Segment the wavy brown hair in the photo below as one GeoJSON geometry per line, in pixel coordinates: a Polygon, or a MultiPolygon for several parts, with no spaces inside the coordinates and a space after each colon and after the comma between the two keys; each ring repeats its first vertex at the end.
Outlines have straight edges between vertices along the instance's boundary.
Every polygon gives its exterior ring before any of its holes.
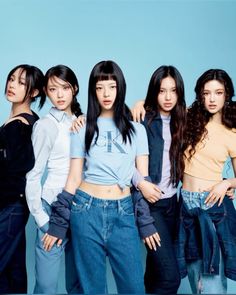
{"type": "Polygon", "coordinates": [[[156,116],[158,116],[160,112],[159,106],[157,102],[157,97],[160,91],[161,83],[164,78],[170,77],[175,80],[177,96],[178,97],[177,102],[175,106],[171,111],[170,129],[172,138],[169,153],[170,161],[171,165],[170,174],[170,181],[173,185],[177,185],[182,178],[183,173],[184,169],[183,152],[183,139],[186,121],[186,105],[185,98],[184,83],[181,75],[177,69],[173,66],[169,66],[163,65],[156,70],[153,74],[149,83],[148,89],[146,97],[144,106],[146,110],[148,119],[148,124],[150,124],[156,116]]]}
{"type": "Polygon", "coordinates": [[[234,95],[234,87],[231,79],[227,73],[223,70],[219,69],[210,69],[202,74],[197,81],[195,88],[196,97],[194,102],[189,108],[187,114],[187,123],[186,134],[185,138],[184,149],[190,147],[190,155],[188,159],[189,161],[196,151],[196,146],[199,142],[203,140],[207,134],[206,124],[208,123],[213,114],[209,113],[205,108],[204,103],[204,97],[203,93],[205,84],[210,81],[215,80],[219,82],[224,85],[225,91],[225,103],[222,109],[222,124],[228,128],[236,128],[236,102],[231,100],[234,95]]]}

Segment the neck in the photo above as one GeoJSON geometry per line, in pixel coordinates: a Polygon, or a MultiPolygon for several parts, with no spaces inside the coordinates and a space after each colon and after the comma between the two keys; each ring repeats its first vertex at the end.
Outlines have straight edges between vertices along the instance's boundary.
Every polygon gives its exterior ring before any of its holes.
{"type": "Polygon", "coordinates": [[[113,118],[114,116],[114,111],[112,110],[102,110],[100,116],[100,117],[109,118],[113,118]]]}
{"type": "Polygon", "coordinates": [[[222,113],[220,112],[218,112],[211,117],[211,121],[213,121],[213,122],[221,124],[222,122],[222,113]]]}
{"type": "Polygon", "coordinates": [[[30,105],[27,103],[13,103],[12,106],[10,116],[10,118],[16,116],[21,113],[27,113],[32,114],[32,112],[30,108],[30,105]]]}

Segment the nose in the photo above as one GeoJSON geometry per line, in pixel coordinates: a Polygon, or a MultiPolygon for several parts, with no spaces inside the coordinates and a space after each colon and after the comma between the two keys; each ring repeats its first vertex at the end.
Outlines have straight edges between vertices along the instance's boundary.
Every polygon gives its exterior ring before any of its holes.
{"type": "Polygon", "coordinates": [[[61,88],[58,88],[57,95],[58,99],[59,98],[63,96],[63,92],[61,88]]]}
{"type": "Polygon", "coordinates": [[[9,88],[15,88],[15,84],[16,84],[15,80],[11,81],[8,82],[9,88]]]}
{"type": "Polygon", "coordinates": [[[210,102],[214,102],[215,100],[215,95],[216,94],[212,93],[210,95],[210,102]]]}
{"type": "Polygon", "coordinates": [[[165,99],[168,101],[172,100],[171,99],[171,92],[167,91],[166,94],[165,99]]]}
{"type": "Polygon", "coordinates": [[[108,97],[109,95],[109,90],[106,86],[104,89],[104,94],[103,92],[104,97],[108,97]]]}

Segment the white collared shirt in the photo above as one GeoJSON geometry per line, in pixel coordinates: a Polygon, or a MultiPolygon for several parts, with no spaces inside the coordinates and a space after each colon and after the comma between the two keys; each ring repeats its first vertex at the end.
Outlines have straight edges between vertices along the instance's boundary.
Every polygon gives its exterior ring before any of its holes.
{"type": "Polygon", "coordinates": [[[41,227],[49,221],[49,217],[43,210],[41,198],[45,200],[50,204],[56,200],[57,195],[61,192],[65,185],[69,171],[70,153],[70,129],[72,122],[76,117],[74,115],[70,116],[64,112],[53,107],[47,115],[36,122],[33,128],[32,138],[33,148],[34,148],[35,162],[34,168],[26,175],[27,179],[26,190],[26,197],[30,212],[33,215],[38,226],[41,227]],[[45,171],[47,171],[46,180],[42,186],[42,181],[45,171]]]}

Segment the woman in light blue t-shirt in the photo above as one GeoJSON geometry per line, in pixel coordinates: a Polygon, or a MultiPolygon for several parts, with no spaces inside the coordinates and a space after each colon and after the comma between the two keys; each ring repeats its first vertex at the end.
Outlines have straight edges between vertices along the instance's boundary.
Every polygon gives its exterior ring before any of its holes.
{"type": "MultiPolygon", "coordinates": [[[[103,61],[95,65],[90,75],[88,94],[87,124],[77,134],[73,134],[71,140],[71,160],[69,176],[63,193],[58,196],[59,200],[55,206],[54,225],[59,231],[65,229],[70,215],[70,222],[76,267],[80,280],[83,293],[90,294],[106,293],[106,256],[109,259],[116,283],[118,293],[144,293],[143,273],[141,259],[139,235],[135,223],[133,204],[130,194],[131,179],[136,165],[141,174],[147,175],[148,165],[148,144],[145,129],[141,124],[130,122],[128,108],[125,104],[126,83],[122,72],[118,65],[112,61],[103,61]],[[70,207],[70,201],[73,197],[72,204],[70,207]]],[[[158,240],[158,234],[154,233],[151,237],[158,240]]],[[[45,243],[52,243],[49,235],[45,243]]]]}

